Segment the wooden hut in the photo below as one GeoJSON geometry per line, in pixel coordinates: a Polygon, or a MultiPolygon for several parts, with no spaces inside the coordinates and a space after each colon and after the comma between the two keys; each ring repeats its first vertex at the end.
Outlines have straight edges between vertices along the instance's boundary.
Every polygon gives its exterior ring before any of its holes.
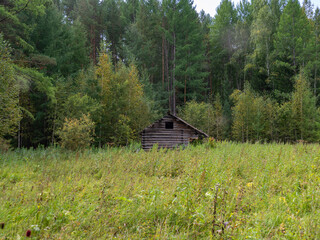
{"type": "Polygon", "coordinates": [[[158,147],[168,148],[172,148],[176,147],[180,145],[188,145],[191,141],[208,137],[208,135],[200,130],[194,127],[182,119],[172,114],[168,113],[168,115],[153,123],[153,124],[146,128],[141,132],[142,144],[144,150],[152,149],[153,145],[158,144],[158,147]]]}

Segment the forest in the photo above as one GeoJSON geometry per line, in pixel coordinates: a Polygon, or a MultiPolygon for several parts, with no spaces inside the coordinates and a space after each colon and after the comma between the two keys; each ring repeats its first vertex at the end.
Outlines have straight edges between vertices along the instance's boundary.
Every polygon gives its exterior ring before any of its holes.
{"type": "Polygon", "coordinates": [[[320,59],[320,10],[314,7],[310,0],[305,0],[301,3],[297,0],[242,0],[237,6],[231,0],[222,0],[213,17],[203,12],[197,13],[193,0],[2,0],[0,6],[0,148],[25,148],[54,145],[59,143],[64,147],[73,148],[76,141],[78,145],[111,146],[126,145],[138,139],[140,131],[155,120],[160,118],[169,110],[216,139],[244,142],[318,142],[320,138],[320,86],[319,81],[320,59]]]}

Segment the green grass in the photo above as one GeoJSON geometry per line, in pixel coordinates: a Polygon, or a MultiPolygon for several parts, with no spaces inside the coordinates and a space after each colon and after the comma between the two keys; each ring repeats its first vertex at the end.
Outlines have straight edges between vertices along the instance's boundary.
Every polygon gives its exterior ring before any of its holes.
{"type": "Polygon", "coordinates": [[[120,149],[112,148],[73,153],[51,148],[34,150],[25,150],[3,153],[0,157],[0,222],[5,224],[3,229],[0,228],[0,239],[26,239],[25,234],[28,229],[32,230],[31,238],[36,239],[208,239],[313,239],[320,238],[320,145],[248,144],[225,143],[218,143],[216,148],[210,149],[205,146],[190,147],[184,150],[136,152],[127,148],[120,149]]]}

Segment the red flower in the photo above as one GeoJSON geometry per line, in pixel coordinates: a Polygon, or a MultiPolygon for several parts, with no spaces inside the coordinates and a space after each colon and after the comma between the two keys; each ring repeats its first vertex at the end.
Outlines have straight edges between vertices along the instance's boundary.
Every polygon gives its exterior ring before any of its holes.
{"type": "Polygon", "coordinates": [[[26,235],[26,237],[31,237],[31,230],[27,230],[26,235]]]}

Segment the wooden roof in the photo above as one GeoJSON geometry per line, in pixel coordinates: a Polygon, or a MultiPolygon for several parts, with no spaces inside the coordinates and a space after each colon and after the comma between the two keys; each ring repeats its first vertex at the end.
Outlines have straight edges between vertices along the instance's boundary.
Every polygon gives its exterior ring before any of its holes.
{"type": "MultiPolygon", "coordinates": [[[[193,129],[199,134],[204,136],[205,137],[210,137],[207,134],[193,126],[184,120],[178,117],[177,116],[170,113],[168,113],[167,116],[170,116],[174,118],[179,121],[180,121],[189,127],[193,129]]],[[[162,118],[158,120],[153,123],[149,126],[144,129],[148,128],[151,128],[155,123],[159,122],[164,118],[162,118]]],[[[140,133],[141,134],[143,131],[140,133]]]]}

